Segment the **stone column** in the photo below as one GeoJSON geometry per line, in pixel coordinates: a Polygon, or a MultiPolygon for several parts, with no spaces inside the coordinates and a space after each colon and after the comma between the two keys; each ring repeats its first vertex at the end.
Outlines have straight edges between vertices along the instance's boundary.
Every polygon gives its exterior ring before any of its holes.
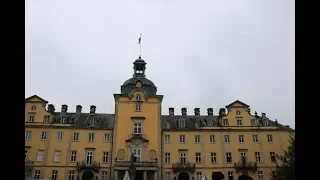
{"type": "Polygon", "coordinates": [[[154,173],[154,180],[157,180],[158,174],[155,170],[154,173]]]}
{"type": "Polygon", "coordinates": [[[147,171],[143,171],[143,180],[147,180],[147,171]]]}
{"type": "Polygon", "coordinates": [[[115,180],[118,180],[118,172],[119,171],[115,170],[115,180]]]}

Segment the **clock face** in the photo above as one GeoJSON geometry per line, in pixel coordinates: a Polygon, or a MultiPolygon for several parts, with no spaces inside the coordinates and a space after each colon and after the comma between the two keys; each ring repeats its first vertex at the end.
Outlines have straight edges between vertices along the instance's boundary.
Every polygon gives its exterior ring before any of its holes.
{"type": "Polygon", "coordinates": [[[142,83],[138,81],[137,83],[136,81],[136,87],[141,87],[142,85],[142,83]]]}

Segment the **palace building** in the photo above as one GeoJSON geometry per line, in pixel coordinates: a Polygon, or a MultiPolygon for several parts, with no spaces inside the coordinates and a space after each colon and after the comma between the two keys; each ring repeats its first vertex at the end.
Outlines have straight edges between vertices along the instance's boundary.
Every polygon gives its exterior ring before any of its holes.
{"type": "Polygon", "coordinates": [[[161,115],[163,95],[158,95],[156,85],[145,76],[146,63],[140,56],[134,63],[134,75],[122,84],[120,94],[114,94],[115,108],[114,113],[108,114],[96,112],[96,106],[90,105],[90,112],[82,112],[82,105],[77,105],[75,111],[71,112],[66,104],[62,105],[59,113],[54,105],[36,95],[25,98],[25,175],[27,179],[78,180],[122,180],[126,174],[134,176],[136,180],[200,180],[205,176],[210,179],[213,172],[220,172],[224,174],[226,180],[236,180],[240,174],[248,174],[255,180],[269,180],[276,167],[276,154],[280,155],[288,146],[290,137],[294,138],[294,130],[287,126],[279,124],[276,120],[269,119],[265,113],[259,114],[250,112],[249,105],[237,100],[216,111],[211,107],[206,109],[207,115],[200,115],[200,108],[194,108],[192,113],[186,108],[181,108],[181,113],[177,113],[180,109],[168,108],[168,115],[161,115]]]}

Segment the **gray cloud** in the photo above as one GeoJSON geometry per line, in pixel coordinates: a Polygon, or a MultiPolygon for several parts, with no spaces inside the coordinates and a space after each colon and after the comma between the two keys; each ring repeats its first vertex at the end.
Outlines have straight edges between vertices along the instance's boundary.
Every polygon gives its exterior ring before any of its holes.
{"type": "Polygon", "coordinates": [[[130,1],[118,0],[113,2],[100,0],[89,1],[79,0],[32,1],[28,0],[26,4],[26,86],[25,97],[37,94],[55,105],[57,110],[64,103],[69,105],[69,110],[74,111],[77,104],[84,106],[84,111],[88,111],[91,104],[97,105],[97,112],[104,112],[113,113],[114,109],[113,93],[119,93],[121,84],[133,75],[132,62],[139,56],[138,36],[143,32],[142,45],[142,56],[147,62],[147,77],[153,81],[158,87],[158,94],[164,94],[163,113],[167,114],[168,108],[172,106],[176,108],[187,107],[190,114],[194,107],[201,107],[201,114],[205,114],[208,107],[214,107],[216,114],[218,109],[236,100],[242,101],[252,106],[252,111],[265,112],[271,118],[294,127],[294,1],[286,0],[281,1],[271,0],[232,0],[228,1],[222,0],[213,1],[209,0],[196,1],[192,0],[174,0],[150,1],[142,0],[130,1]]]}

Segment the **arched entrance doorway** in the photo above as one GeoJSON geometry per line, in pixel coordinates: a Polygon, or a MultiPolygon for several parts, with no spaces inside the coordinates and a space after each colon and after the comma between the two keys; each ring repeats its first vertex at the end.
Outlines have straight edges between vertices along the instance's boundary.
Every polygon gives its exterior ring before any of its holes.
{"type": "Polygon", "coordinates": [[[82,180],[94,180],[94,174],[90,171],[85,171],[82,175],[82,180]]]}
{"type": "Polygon", "coordinates": [[[181,172],[178,177],[178,180],[189,180],[189,174],[185,172],[181,172]]]}

